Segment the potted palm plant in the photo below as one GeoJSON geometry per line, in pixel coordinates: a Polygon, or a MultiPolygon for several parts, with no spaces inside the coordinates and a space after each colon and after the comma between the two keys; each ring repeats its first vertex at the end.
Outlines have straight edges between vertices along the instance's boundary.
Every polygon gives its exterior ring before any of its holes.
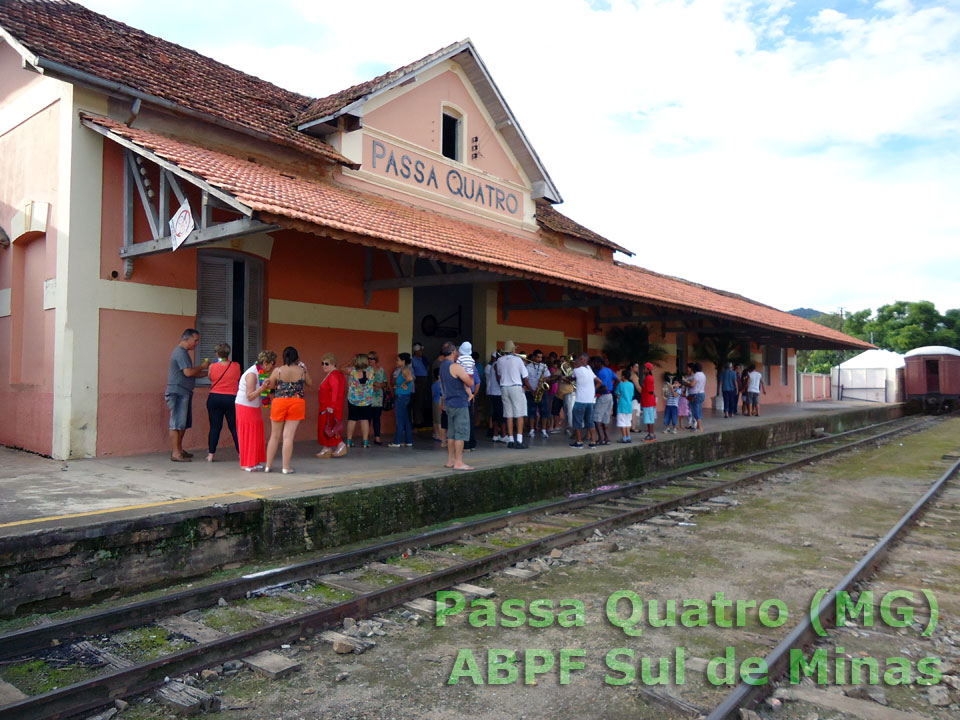
{"type": "Polygon", "coordinates": [[[716,374],[716,394],[712,400],[712,407],[716,410],[723,410],[723,400],[720,376],[727,362],[744,364],[749,362],[749,356],[743,353],[743,340],[731,334],[719,334],[703,337],[694,347],[694,355],[698,360],[710,362],[714,365],[716,374]]]}

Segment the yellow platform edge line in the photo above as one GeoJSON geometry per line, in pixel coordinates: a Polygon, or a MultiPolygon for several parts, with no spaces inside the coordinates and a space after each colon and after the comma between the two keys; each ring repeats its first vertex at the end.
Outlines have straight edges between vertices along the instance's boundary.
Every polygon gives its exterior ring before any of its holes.
{"type": "Polygon", "coordinates": [[[4,528],[60,520],[94,516],[125,511],[167,506],[191,502],[231,497],[248,497],[258,499],[263,499],[262,495],[258,494],[275,488],[268,487],[227,493],[189,497],[173,500],[126,506],[86,512],[43,517],[0,524],[0,528],[4,528]]]}

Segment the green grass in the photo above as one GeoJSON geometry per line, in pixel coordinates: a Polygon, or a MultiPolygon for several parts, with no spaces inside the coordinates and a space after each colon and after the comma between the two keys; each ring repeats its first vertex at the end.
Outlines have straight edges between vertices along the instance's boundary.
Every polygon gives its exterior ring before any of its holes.
{"type": "Polygon", "coordinates": [[[355,579],[359,582],[380,588],[388,587],[403,582],[402,578],[391,575],[371,571],[367,571],[355,579]]]}
{"type": "Polygon", "coordinates": [[[219,607],[204,612],[201,622],[214,629],[228,633],[236,633],[252,629],[261,625],[260,621],[256,618],[235,608],[227,607],[219,607]]]}
{"type": "Polygon", "coordinates": [[[331,604],[337,604],[353,598],[355,594],[347,590],[331,587],[324,585],[316,585],[301,593],[307,598],[331,604]]]}
{"type": "Polygon", "coordinates": [[[448,544],[435,548],[435,551],[445,553],[464,559],[475,559],[484,557],[491,554],[490,550],[478,546],[470,545],[448,544]]]}
{"type": "Polygon", "coordinates": [[[408,569],[425,574],[430,574],[446,566],[439,561],[431,560],[414,555],[406,558],[399,556],[392,557],[386,560],[386,564],[408,569]]]}
{"type": "Polygon", "coordinates": [[[536,538],[527,538],[514,536],[498,537],[494,536],[486,539],[487,542],[494,545],[505,548],[514,548],[526,544],[536,538]]]}
{"type": "Polygon", "coordinates": [[[113,642],[120,646],[121,654],[135,661],[148,661],[173,653],[188,647],[192,643],[182,638],[170,638],[167,630],[154,626],[148,626],[124,631],[113,636],[113,642]]]}
{"type": "Polygon", "coordinates": [[[241,602],[240,606],[261,612],[282,617],[294,615],[307,611],[309,609],[303,604],[286,597],[263,595],[241,602]]]}
{"type": "Polygon", "coordinates": [[[13,685],[28,695],[36,695],[92,678],[99,674],[100,669],[76,665],[55,666],[39,659],[35,659],[19,664],[6,666],[0,670],[0,678],[13,685]]]}

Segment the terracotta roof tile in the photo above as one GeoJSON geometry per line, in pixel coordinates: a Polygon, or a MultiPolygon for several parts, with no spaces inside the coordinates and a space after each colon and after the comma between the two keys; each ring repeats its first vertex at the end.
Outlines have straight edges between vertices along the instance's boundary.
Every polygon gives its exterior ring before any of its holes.
{"type": "Polygon", "coordinates": [[[430,63],[467,42],[462,41],[445,47],[421,59],[364,82],[325,97],[313,100],[308,107],[297,119],[297,125],[306,123],[319,118],[326,117],[369,94],[387,86],[404,75],[430,63]]]}
{"type": "Polygon", "coordinates": [[[328,182],[285,174],[279,169],[255,163],[164,136],[128,127],[105,117],[84,115],[85,121],[99,125],[177,165],[229,193],[254,210],[272,216],[340,230],[426,252],[470,266],[492,269],[642,302],[646,302],[734,320],[835,343],[837,347],[867,348],[872,346],[828,328],[747,299],[632,266],[619,264],[547,247],[537,241],[484,227],[328,182]]]}
{"type": "Polygon", "coordinates": [[[536,213],[536,220],[540,225],[557,232],[564,233],[623,253],[633,257],[633,252],[603,237],[559,212],[551,204],[544,202],[537,202],[536,213]]]}
{"type": "Polygon", "coordinates": [[[322,141],[297,131],[294,125],[296,118],[311,104],[312,98],[282,88],[213,60],[198,53],[126,25],[66,0],[3,0],[0,4],[0,25],[31,52],[40,57],[173,103],[188,109],[223,119],[297,150],[348,164],[353,164],[322,141]]]}

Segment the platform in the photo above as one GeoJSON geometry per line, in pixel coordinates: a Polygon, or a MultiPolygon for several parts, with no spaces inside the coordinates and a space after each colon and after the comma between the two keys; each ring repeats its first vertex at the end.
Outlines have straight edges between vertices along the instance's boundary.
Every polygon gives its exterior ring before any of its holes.
{"type": "Polygon", "coordinates": [[[217,451],[217,462],[207,463],[198,448],[193,463],[172,463],[166,454],[60,462],[8,449],[0,450],[0,616],[33,607],[62,606],[203,574],[219,567],[316,551],[548,500],[610,484],[810,438],[818,426],[835,433],[901,416],[904,406],[848,401],[762,406],[762,416],[726,418],[708,411],[702,432],[659,433],[657,442],[578,449],[570,448],[564,434],[529,439],[529,450],[515,450],[481,437],[478,448],[464,457],[476,470],[461,473],[444,468],[447,452],[427,437],[411,448],[353,448],[344,459],[316,460],[314,443],[306,439],[297,444],[291,475],[242,472],[232,451],[217,451]]]}
{"type": "MultiPolygon", "coordinates": [[[[187,432],[187,444],[195,455],[192,463],[172,463],[166,453],[124,457],[61,461],[0,447],[0,538],[42,528],[82,526],[102,521],[146,516],[159,513],[260,498],[280,499],[313,494],[320,495],[449,475],[444,465],[448,452],[428,437],[417,437],[414,448],[355,447],[342,459],[319,460],[313,456],[318,446],[306,438],[298,440],[292,464],[297,473],[290,475],[241,472],[235,450],[220,448],[213,463],[205,462],[206,448],[189,445],[203,434],[201,427],[187,432]]],[[[610,424],[611,445],[590,450],[570,449],[565,433],[525,439],[530,449],[518,451],[480,436],[477,449],[464,455],[466,462],[478,470],[591,453],[610,453],[639,445],[641,434],[630,447],[614,442],[619,432],[610,424]]],[[[724,418],[720,412],[705,409],[704,435],[744,427],[775,424],[789,419],[878,407],[879,403],[824,401],[764,406],[762,416],[724,418]]],[[[657,436],[659,444],[678,441],[695,434],[684,430],[675,435],[662,433],[660,416],[657,436]]]]}

